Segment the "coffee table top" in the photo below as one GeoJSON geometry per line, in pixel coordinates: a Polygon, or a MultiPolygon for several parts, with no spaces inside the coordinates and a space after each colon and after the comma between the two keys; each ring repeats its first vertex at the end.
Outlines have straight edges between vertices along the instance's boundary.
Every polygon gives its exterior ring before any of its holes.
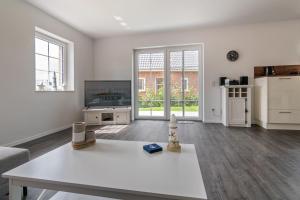
{"type": "Polygon", "coordinates": [[[9,178],[42,182],[48,182],[60,184],[77,185],[96,187],[100,189],[107,189],[111,191],[125,191],[128,193],[140,193],[155,197],[156,196],[175,199],[207,199],[206,193],[194,145],[192,144],[182,144],[182,153],[167,152],[165,143],[157,143],[163,146],[164,151],[159,153],[149,154],[142,149],[144,144],[149,144],[149,142],[121,141],[115,140],[103,140],[98,139],[95,145],[89,147],[81,150],[73,150],[70,143],[62,146],[6,173],[2,176],[9,178]]]}

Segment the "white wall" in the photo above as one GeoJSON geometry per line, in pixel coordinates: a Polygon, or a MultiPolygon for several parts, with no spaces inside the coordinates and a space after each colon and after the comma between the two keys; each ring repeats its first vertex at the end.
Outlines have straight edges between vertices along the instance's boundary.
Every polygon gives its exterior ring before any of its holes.
{"type": "Polygon", "coordinates": [[[81,119],[81,111],[84,101],[83,92],[84,80],[93,78],[93,40],[61,22],[45,14],[36,8],[26,3],[22,0],[1,0],[0,3],[0,145],[22,141],[42,133],[47,133],[67,127],[74,121],[81,119]],[[75,46],[75,92],[34,92],[35,83],[34,58],[34,35],[35,25],[74,42],[75,46]]]}
{"type": "Polygon", "coordinates": [[[151,46],[155,46],[196,43],[204,43],[204,102],[205,106],[204,111],[204,121],[209,122],[220,122],[220,110],[221,104],[220,99],[220,90],[218,86],[218,77],[225,76],[232,78],[238,78],[242,75],[246,75],[253,79],[253,66],[265,65],[300,64],[300,20],[296,21],[289,21],[273,23],[235,26],[216,28],[165,32],[105,38],[97,40],[95,46],[95,60],[94,64],[95,74],[95,79],[101,79],[105,80],[112,79],[131,79],[132,69],[132,52],[134,48],[151,46]],[[226,60],[226,53],[233,49],[239,50],[240,58],[237,62],[231,63],[226,60]],[[212,108],[215,108],[215,112],[212,112],[212,108]]]}

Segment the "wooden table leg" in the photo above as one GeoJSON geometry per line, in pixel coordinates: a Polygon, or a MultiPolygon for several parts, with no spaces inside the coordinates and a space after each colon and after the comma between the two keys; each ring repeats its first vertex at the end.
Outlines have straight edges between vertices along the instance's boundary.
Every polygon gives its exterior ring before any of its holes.
{"type": "Polygon", "coordinates": [[[9,182],[9,200],[21,200],[22,198],[22,186],[16,185],[12,182],[14,181],[10,179],[9,182]]]}

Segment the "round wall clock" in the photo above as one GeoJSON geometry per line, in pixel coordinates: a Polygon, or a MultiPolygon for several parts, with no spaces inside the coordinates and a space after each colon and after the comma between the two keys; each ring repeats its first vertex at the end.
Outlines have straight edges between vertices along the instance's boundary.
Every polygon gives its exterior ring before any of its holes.
{"type": "Polygon", "coordinates": [[[236,61],[239,57],[239,55],[237,51],[233,50],[232,50],[228,52],[227,55],[227,59],[232,62],[236,61]]]}

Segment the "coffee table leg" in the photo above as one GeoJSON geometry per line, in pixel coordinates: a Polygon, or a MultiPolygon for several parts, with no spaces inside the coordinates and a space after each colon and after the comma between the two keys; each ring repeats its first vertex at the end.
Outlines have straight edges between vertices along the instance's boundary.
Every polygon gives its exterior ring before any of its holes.
{"type": "Polygon", "coordinates": [[[10,179],[9,182],[9,200],[21,200],[22,198],[22,186],[17,185],[13,184],[13,180],[10,179]]]}

